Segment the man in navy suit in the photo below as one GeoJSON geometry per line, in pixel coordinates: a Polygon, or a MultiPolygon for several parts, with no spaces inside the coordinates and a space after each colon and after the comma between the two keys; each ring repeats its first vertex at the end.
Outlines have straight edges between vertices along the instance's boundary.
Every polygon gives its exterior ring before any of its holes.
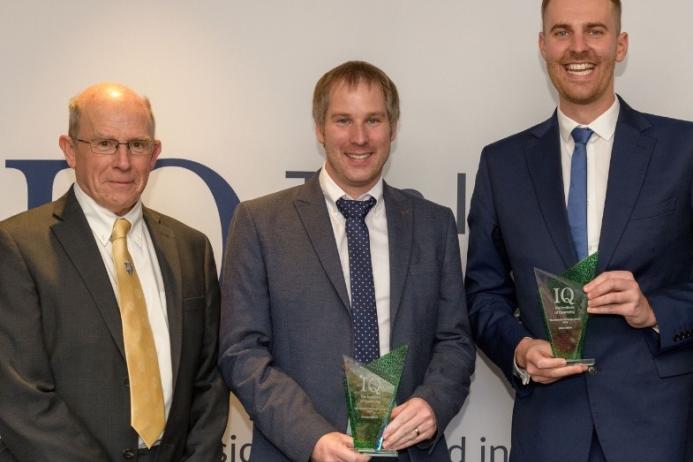
{"type": "Polygon", "coordinates": [[[469,218],[470,233],[466,285],[473,332],[480,346],[515,386],[511,462],[562,461],[655,462],[692,460],[691,442],[693,385],[693,282],[693,124],[637,112],[614,94],[614,68],[627,55],[628,35],[620,30],[621,4],[616,0],[544,0],[542,5],[543,27],[538,43],[559,98],[558,109],[548,121],[486,147],[482,152],[469,218]],[[559,274],[598,250],[597,277],[585,286],[589,315],[582,357],[597,359],[594,370],[554,357],[546,336],[533,268],[559,274]]]}

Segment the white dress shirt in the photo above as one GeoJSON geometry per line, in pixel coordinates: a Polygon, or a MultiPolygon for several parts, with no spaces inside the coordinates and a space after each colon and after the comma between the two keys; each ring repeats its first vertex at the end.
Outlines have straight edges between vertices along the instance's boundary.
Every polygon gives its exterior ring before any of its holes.
{"type": "MultiPolygon", "coordinates": [[[[148,316],[154,339],[158,360],[165,406],[165,415],[168,419],[172,396],[172,371],[170,341],[164,285],[155,249],[149,232],[144,222],[142,211],[142,205],[140,201],[124,216],[132,225],[127,237],[127,246],[137,272],[146,302],[148,316]]],[[[94,236],[116,297],[118,296],[117,279],[113,261],[110,238],[115,220],[119,217],[98,204],[75,183],[74,188],[75,196],[83,211],[94,236]]],[[[146,447],[140,438],[139,447],[146,447]]]]}
{"type": "Polygon", "coordinates": [[[575,145],[571,132],[577,126],[590,128],[594,132],[587,144],[587,217],[588,255],[594,254],[598,249],[608,182],[609,168],[615,133],[620,107],[619,101],[616,97],[611,107],[588,125],[582,125],[566,116],[559,107],[557,113],[559,127],[561,151],[561,161],[566,205],[570,186],[571,160],[575,145]]]}
{"type": "Polygon", "coordinates": [[[390,350],[390,278],[388,233],[385,203],[383,196],[383,182],[382,177],[371,190],[362,196],[354,198],[345,193],[334,181],[327,172],[324,165],[319,174],[319,182],[324,195],[336,242],[348,294],[351,300],[350,285],[348,243],[346,233],[346,219],[338,209],[335,202],[341,198],[352,200],[366,200],[370,197],[375,198],[377,202],[366,216],[365,220],[369,233],[371,258],[378,320],[380,355],[387,354],[390,350]]]}

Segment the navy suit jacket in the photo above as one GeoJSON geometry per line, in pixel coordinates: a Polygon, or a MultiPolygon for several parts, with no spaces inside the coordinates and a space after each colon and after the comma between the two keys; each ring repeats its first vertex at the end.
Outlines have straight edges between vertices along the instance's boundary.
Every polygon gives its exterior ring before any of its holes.
{"type": "Polygon", "coordinates": [[[631,270],[655,312],[660,330],[631,328],[621,316],[590,316],[582,356],[596,359],[596,373],[569,377],[549,385],[520,386],[512,377],[514,349],[522,337],[547,338],[533,270],[534,266],[558,275],[577,262],[567,219],[561,169],[559,133],[556,115],[536,126],[486,147],[482,153],[468,221],[470,231],[466,286],[473,332],[480,347],[517,388],[513,419],[511,460],[515,462],[560,461],[586,461],[594,428],[609,462],[643,462],[682,461],[693,424],[691,405],[693,390],[693,195],[693,123],[639,113],[622,101],[614,140],[599,247],[598,273],[614,270],[631,270]]]}
{"type": "MultiPolygon", "coordinates": [[[[254,421],[252,461],[307,461],[318,439],[328,432],[347,430],[347,416],[343,384],[342,355],[353,355],[350,305],[333,231],[322,191],[316,175],[306,184],[243,203],[236,209],[230,230],[222,280],[222,312],[219,362],[223,376],[254,421]]],[[[433,408],[437,421],[439,438],[427,447],[414,447],[400,453],[400,461],[450,461],[442,431],[458,411],[467,395],[475,357],[465,306],[458,238],[452,214],[449,209],[406,194],[385,184],[383,189],[388,227],[390,266],[391,348],[409,344],[409,352],[398,392],[399,404],[414,396],[424,399],[433,408]]]]}

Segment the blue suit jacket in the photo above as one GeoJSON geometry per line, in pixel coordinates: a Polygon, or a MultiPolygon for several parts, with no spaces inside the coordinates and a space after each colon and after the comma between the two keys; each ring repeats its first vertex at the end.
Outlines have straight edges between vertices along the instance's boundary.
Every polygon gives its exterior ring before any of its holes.
{"type": "Polygon", "coordinates": [[[650,329],[633,329],[620,316],[591,316],[587,328],[583,357],[596,358],[596,374],[573,376],[549,385],[531,384],[524,388],[513,380],[512,371],[514,349],[522,337],[547,338],[533,271],[534,266],[558,274],[577,263],[567,219],[561,169],[558,123],[555,115],[537,126],[486,147],[482,152],[469,218],[470,233],[466,284],[472,329],[480,348],[498,365],[517,390],[512,426],[512,461],[586,461],[594,428],[609,461],[683,461],[693,422],[692,402],[693,388],[693,282],[693,124],[637,112],[622,101],[615,135],[599,247],[598,271],[631,270],[654,309],[661,335],[650,329]],[[519,318],[512,315],[518,308],[519,318]]]}
{"type": "MultiPolygon", "coordinates": [[[[224,378],[254,421],[252,461],[307,461],[317,441],[324,433],[347,430],[347,415],[343,385],[342,355],[352,355],[353,349],[349,298],[324,197],[316,175],[306,184],[243,203],[236,209],[230,230],[222,280],[222,308],[219,364],[224,378]]],[[[464,298],[458,238],[452,213],[449,209],[406,194],[385,184],[383,190],[387,217],[390,263],[391,348],[409,344],[409,352],[398,392],[398,403],[413,397],[424,398],[433,409],[437,419],[439,438],[428,445],[418,446],[400,452],[399,461],[441,462],[450,460],[442,432],[458,411],[467,395],[475,358],[464,298]]]]}

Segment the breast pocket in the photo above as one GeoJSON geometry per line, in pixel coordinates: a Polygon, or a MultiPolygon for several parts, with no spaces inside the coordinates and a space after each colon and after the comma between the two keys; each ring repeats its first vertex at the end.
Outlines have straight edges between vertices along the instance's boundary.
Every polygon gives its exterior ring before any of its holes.
{"type": "Polygon", "coordinates": [[[186,311],[202,310],[205,306],[205,296],[197,296],[195,297],[189,297],[183,299],[183,309],[186,311]]]}
{"type": "Polygon", "coordinates": [[[205,296],[184,298],[182,303],[183,309],[182,315],[183,337],[183,359],[186,361],[196,361],[202,346],[205,329],[205,296]]]}
{"type": "Polygon", "coordinates": [[[438,266],[430,263],[424,264],[418,264],[410,265],[409,270],[409,274],[415,276],[430,274],[434,274],[438,272],[438,266]]]}
{"type": "Polygon", "coordinates": [[[677,202],[677,198],[670,198],[664,201],[637,203],[631,217],[631,221],[650,219],[655,218],[660,218],[673,213],[676,209],[677,202]]]}

